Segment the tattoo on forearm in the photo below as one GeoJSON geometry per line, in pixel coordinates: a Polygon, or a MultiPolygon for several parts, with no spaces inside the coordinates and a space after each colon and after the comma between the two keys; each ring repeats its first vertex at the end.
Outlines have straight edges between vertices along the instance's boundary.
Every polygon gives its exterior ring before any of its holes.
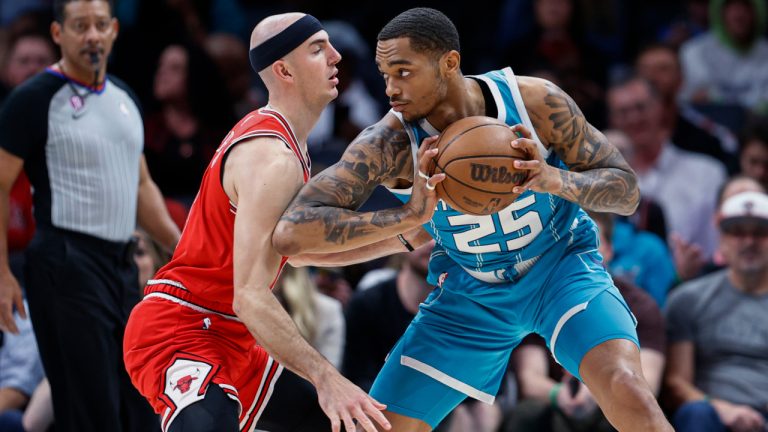
{"type": "Polygon", "coordinates": [[[639,200],[639,192],[635,175],[618,150],[608,142],[604,135],[587,122],[582,112],[571,98],[555,85],[547,82],[544,100],[547,112],[532,116],[533,122],[547,132],[547,139],[562,160],[566,162],[571,171],[562,171],[561,176],[563,186],[560,195],[579,204],[586,209],[597,211],[614,212],[625,214],[631,213],[636,207],[639,200]]]}
{"type": "Polygon", "coordinates": [[[410,141],[405,132],[380,125],[375,125],[366,129],[352,142],[340,161],[313,178],[294,200],[280,220],[302,225],[317,225],[311,229],[322,229],[326,241],[336,244],[343,244],[350,239],[365,236],[402,221],[402,212],[391,210],[378,211],[364,218],[352,212],[363,204],[378,185],[396,178],[411,175],[413,166],[410,141]]]}

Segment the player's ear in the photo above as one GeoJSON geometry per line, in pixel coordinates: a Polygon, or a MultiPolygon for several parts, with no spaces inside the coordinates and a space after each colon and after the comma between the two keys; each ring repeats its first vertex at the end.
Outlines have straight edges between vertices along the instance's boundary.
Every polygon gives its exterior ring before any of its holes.
{"type": "Polygon", "coordinates": [[[460,68],[460,53],[455,50],[451,50],[443,55],[441,63],[444,67],[444,71],[446,74],[450,74],[458,72],[460,68]]]}
{"type": "Polygon", "coordinates": [[[293,77],[290,71],[287,63],[283,60],[278,60],[272,64],[271,68],[274,75],[280,80],[292,81],[293,77]]]}

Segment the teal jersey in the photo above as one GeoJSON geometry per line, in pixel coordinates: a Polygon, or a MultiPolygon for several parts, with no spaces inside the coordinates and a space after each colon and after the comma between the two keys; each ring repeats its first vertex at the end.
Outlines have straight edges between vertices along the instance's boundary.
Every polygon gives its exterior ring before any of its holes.
{"type": "MultiPolygon", "coordinates": [[[[570,248],[578,253],[597,248],[597,232],[594,224],[578,205],[551,194],[526,191],[509,206],[495,214],[481,216],[462,214],[440,200],[432,218],[424,227],[434,238],[437,244],[435,254],[445,254],[476,278],[489,282],[504,281],[513,281],[526,272],[545,255],[548,263],[555,263],[570,248]]],[[[523,124],[530,130],[548,164],[564,169],[568,168],[556,155],[544,148],[537,136],[524,106],[515,76],[510,68],[506,68],[471,77],[489,89],[492,100],[486,99],[486,107],[496,106],[497,118],[510,125],[523,124]]],[[[407,122],[397,113],[393,112],[403,123],[412,143],[414,163],[417,168],[416,153],[422,139],[440,133],[424,119],[414,122],[407,122]]],[[[406,202],[410,199],[410,189],[400,190],[390,189],[401,201],[406,202]]],[[[435,283],[438,275],[430,274],[430,282],[435,283]]]]}

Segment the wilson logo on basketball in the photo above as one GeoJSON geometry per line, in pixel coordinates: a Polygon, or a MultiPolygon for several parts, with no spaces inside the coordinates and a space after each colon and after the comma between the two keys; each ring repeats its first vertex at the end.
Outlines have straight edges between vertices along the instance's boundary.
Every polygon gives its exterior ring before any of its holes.
{"type": "Polygon", "coordinates": [[[506,167],[493,167],[485,164],[471,163],[471,176],[472,180],[480,182],[489,182],[499,184],[518,184],[524,176],[522,173],[509,171],[506,167]]]}

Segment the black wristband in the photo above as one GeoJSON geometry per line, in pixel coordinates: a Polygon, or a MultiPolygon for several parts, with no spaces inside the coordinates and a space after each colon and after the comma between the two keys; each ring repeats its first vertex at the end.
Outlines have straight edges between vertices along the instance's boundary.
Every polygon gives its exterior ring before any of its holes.
{"type": "Polygon", "coordinates": [[[414,251],[414,249],[412,245],[406,240],[402,234],[398,234],[397,237],[400,241],[407,249],[409,251],[414,251]]]}

